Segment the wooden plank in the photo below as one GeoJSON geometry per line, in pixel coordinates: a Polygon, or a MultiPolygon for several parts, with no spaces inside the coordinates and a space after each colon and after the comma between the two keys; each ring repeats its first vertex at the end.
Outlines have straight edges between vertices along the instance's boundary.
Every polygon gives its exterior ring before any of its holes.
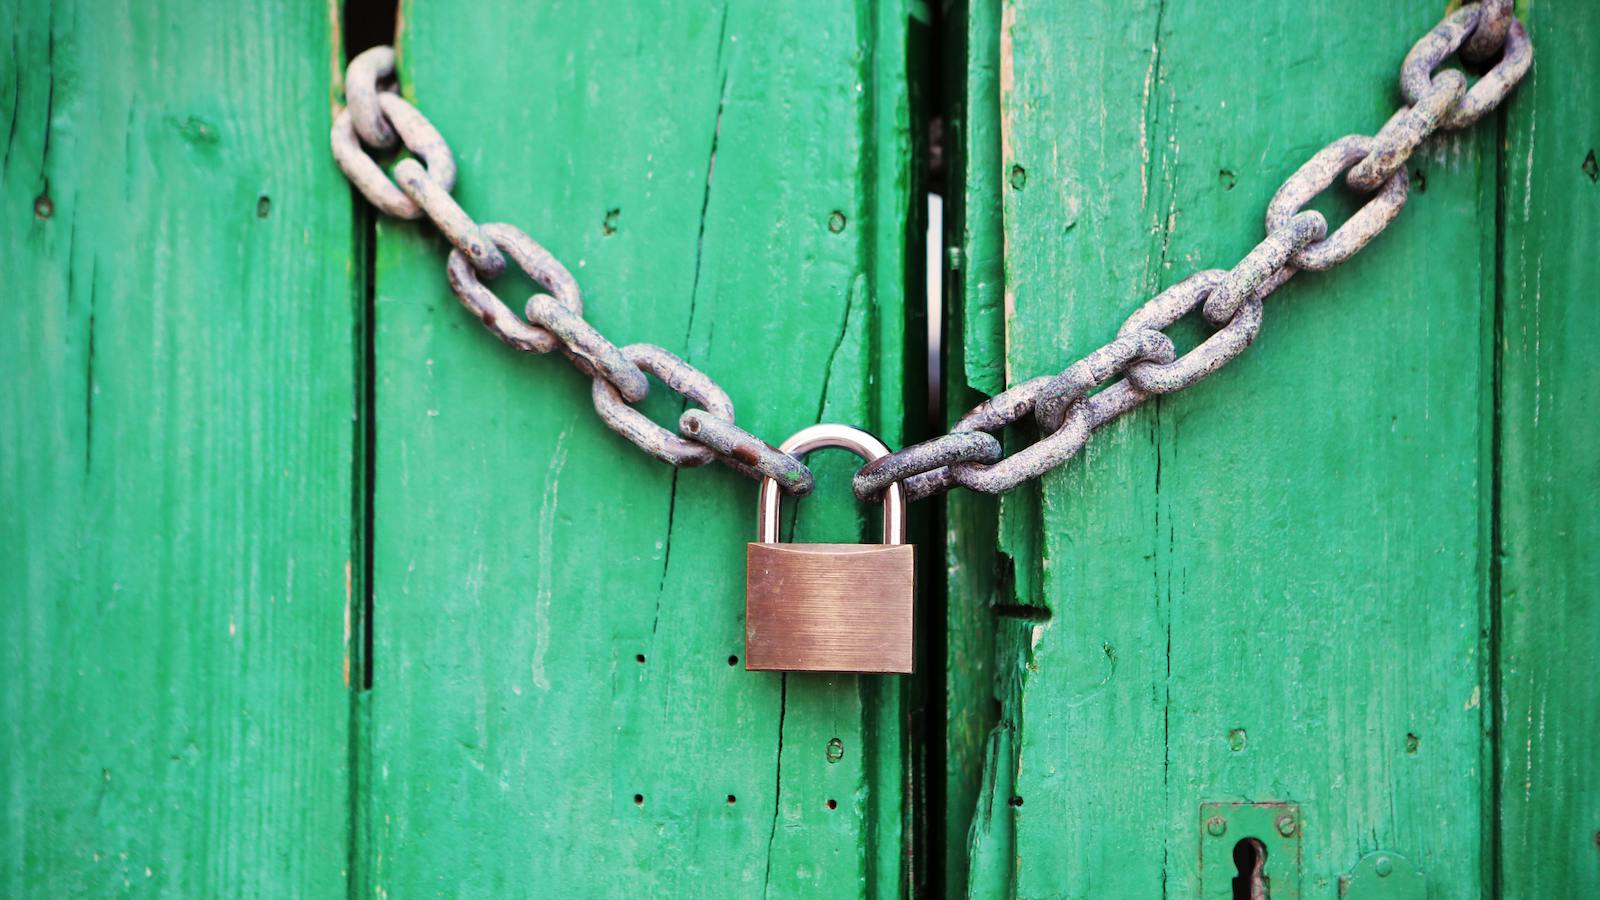
{"type": "Polygon", "coordinates": [[[1004,332],[1003,237],[1001,233],[1001,186],[999,182],[1001,140],[998,107],[1000,87],[1000,10],[997,2],[978,0],[953,9],[947,18],[956,41],[951,50],[962,63],[950,93],[954,96],[952,158],[960,163],[956,175],[959,191],[952,191],[952,225],[959,229],[953,246],[959,247],[958,303],[952,305],[951,319],[961,327],[951,333],[961,342],[953,348],[951,372],[974,391],[992,395],[1004,389],[1004,332]]]}
{"type": "Polygon", "coordinates": [[[1592,8],[1533,3],[1526,16],[1536,49],[1535,66],[1510,109],[1505,128],[1500,354],[1499,715],[1500,884],[1508,894],[1528,896],[1600,896],[1600,721],[1590,673],[1600,654],[1600,565],[1593,549],[1600,541],[1600,434],[1594,411],[1600,404],[1600,376],[1594,366],[1594,336],[1600,333],[1600,314],[1594,302],[1600,271],[1593,237],[1600,229],[1599,111],[1585,89],[1600,77],[1600,20],[1592,8]]]}
{"type": "MultiPolygon", "coordinates": [[[[1494,128],[1434,140],[1417,157],[1414,201],[1383,238],[1336,272],[1301,276],[1269,300],[1262,338],[1242,357],[1203,384],[1144,408],[1098,435],[1085,457],[1002,501],[1001,550],[1017,561],[1013,603],[1046,607],[1036,622],[1001,633],[998,688],[1014,737],[999,741],[987,782],[1000,791],[975,825],[973,884],[1001,885],[1024,897],[1195,895],[1201,802],[1294,800],[1304,813],[1304,891],[1322,894],[1369,849],[1398,850],[1427,872],[1433,896],[1477,895],[1488,864],[1483,747],[1488,584],[1485,522],[1493,410],[1486,402],[1493,304],[1494,128]]],[[[1398,62],[1440,14],[1436,4],[1359,1],[1221,8],[1218,4],[1009,2],[1002,13],[1001,64],[1008,382],[1052,372],[1108,339],[1135,305],[1199,268],[1230,265],[1261,238],[1264,206],[1283,179],[1328,140],[1382,124],[1398,100],[1398,62]]],[[[1334,198],[1335,219],[1351,211],[1350,198],[1334,198]]]]}
{"type": "Polygon", "coordinates": [[[345,609],[350,530],[353,285],[350,194],[328,156],[329,88],[336,34],[327,10],[311,3],[5,3],[10,47],[0,70],[0,114],[6,123],[0,263],[8,293],[0,325],[0,548],[0,621],[6,673],[0,699],[6,801],[0,819],[0,893],[10,897],[126,894],[328,896],[344,891],[347,844],[345,609]]]}
{"type": "MultiPolygon", "coordinates": [[[[954,62],[945,66],[948,164],[946,245],[958,251],[947,259],[952,269],[947,278],[944,389],[947,427],[985,396],[1003,390],[1003,266],[1000,219],[998,86],[999,4],[958,2],[946,8],[942,24],[943,58],[954,62]]],[[[996,714],[994,667],[997,503],[991,496],[957,490],[945,497],[946,632],[943,737],[945,745],[944,790],[937,814],[942,842],[942,884],[944,896],[967,896],[969,835],[978,805],[993,802],[982,781],[986,758],[992,755],[996,714]]],[[[974,887],[975,896],[993,895],[995,891],[974,887]]]]}
{"type": "MultiPolygon", "coordinates": [[[[362,892],[746,895],[896,893],[903,878],[904,683],[896,680],[746,674],[742,666],[743,549],[753,532],[756,485],[718,467],[677,472],[645,456],[596,421],[588,382],[558,357],[528,358],[497,343],[456,303],[443,282],[444,245],[423,227],[386,221],[379,227],[376,312],[375,642],[362,892]]],[[[731,393],[742,425],[775,441],[819,419],[860,423],[898,441],[902,298],[910,107],[904,93],[906,8],[858,2],[656,8],[632,3],[524,6],[494,2],[403,6],[402,81],[455,147],[463,171],[456,196],[481,221],[511,221],[545,243],[580,279],[588,319],[617,342],[658,342],[718,379],[731,393]]],[[[798,538],[846,540],[868,531],[847,489],[848,459],[820,456],[818,494],[798,504],[798,538]]],[[[657,383],[642,408],[658,422],[673,423],[683,406],[657,383]]],[[[516,306],[529,285],[508,276],[494,287],[516,306]]]]}

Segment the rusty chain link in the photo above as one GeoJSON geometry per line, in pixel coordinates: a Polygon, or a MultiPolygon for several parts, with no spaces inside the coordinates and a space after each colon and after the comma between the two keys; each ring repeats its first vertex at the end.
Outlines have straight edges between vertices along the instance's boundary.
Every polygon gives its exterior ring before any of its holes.
{"type": "MultiPolygon", "coordinates": [[[[655,423],[626,403],[616,387],[604,378],[595,378],[592,385],[593,401],[597,412],[606,424],[640,448],[661,461],[678,466],[690,467],[703,465],[715,458],[712,450],[704,445],[682,438],[655,423]]],[[[733,405],[726,392],[706,375],[665,349],[655,345],[640,343],[622,348],[622,356],[643,371],[654,375],[671,390],[703,407],[710,416],[730,422],[734,417],[733,405]]]]}
{"type": "Polygon", "coordinates": [[[772,478],[788,493],[799,495],[809,493],[813,486],[813,474],[800,460],[784,452],[734,424],[731,417],[720,419],[704,410],[689,409],[680,416],[680,432],[686,437],[712,449],[723,463],[753,479],[772,478]]]}
{"type": "MultiPolygon", "coordinates": [[[[560,346],[558,339],[547,330],[529,323],[514,313],[490,290],[484,286],[467,258],[458,250],[452,250],[447,260],[447,278],[453,291],[464,304],[478,316],[488,330],[507,344],[517,349],[537,353],[548,353],[560,346]]],[[[509,256],[528,277],[572,311],[581,315],[582,305],[576,280],[556,258],[519,229],[507,224],[492,223],[481,226],[481,230],[504,253],[509,256]]]]}
{"type": "MultiPolygon", "coordinates": [[[[1408,198],[1407,160],[1435,130],[1464,128],[1498,106],[1531,68],[1533,49],[1524,26],[1512,13],[1512,0],[1484,0],[1453,11],[1414,45],[1401,66],[1400,83],[1406,102],[1373,136],[1347,135],[1323,147],[1285,181],[1267,207],[1264,238],[1230,269],[1200,270],[1161,292],[1127,317],[1116,337],[1060,372],[1011,387],[967,412],[950,432],[863,465],[852,482],[860,499],[877,500],[888,486],[900,482],[912,501],[962,486],[988,493],[1002,492],[1064,464],[1084,448],[1094,432],[1154,396],[1184,389],[1209,376],[1250,346],[1260,331],[1265,299],[1299,270],[1328,270],[1358,253],[1396,218],[1408,198]],[[1303,208],[1344,173],[1347,186],[1373,196],[1331,235],[1324,215],[1303,208]],[[1181,357],[1165,330],[1197,309],[1216,331],[1181,357]],[[1032,416],[1044,436],[1007,457],[994,433],[1032,416]],[[1435,70],[1457,52],[1471,62],[1498,61],[1472,86],[1458,69],[1435,70]]],[[[592,381],[592,400],[601,421],[650,455],[675,466],[698,466],[716,460],[751,478],[772,477],[786,493],[809,493],[814,477],[804,464],[735,424],[734,404],[714,380],[664,348],[645,343],[618,347],[586,321],[577,280],[548,250],[511,224],[475,222],[452,197],[457,168],[450,148],[429,119],[396,92],[394,49],[380,45],[353,58],[345,73],[346,108],[336,114],[331,133],[332,155],[351,183],[376,209],[400,219],[428,218],[453,247],[445,267],[450,288],[496,337],[515,349],[542,354],[558,350],[592,381]],[[695,405],[680,416],[676,435],[632,407],[649,393],[648,373],[695,405]],[[533,294],[519,317],[484,283],[504,273],[508,258],[545,292],[533,294]],[[394,163],[392,179],[368,151],[402,148],[413,155],[394,163]]]]}
{"type": "Polygon", "coordinates": [[[1468,89],[1464,97],[1445,111],[1440,126],[1449,129],[1459,129],[1472,124],[1489,111],[1497,107],[1524,76],[1532,64],[1532,46],[1524,25],[1510,13],[1509,3],[1467,4],[1444,20],[1414,45],[1402,65],[1400,81],[1403,94],[1412,105],[1420,105],[1421,98],[1449,72],[1432,73],[1444,59],[1459,48],[1472,35],[1485,17],[1504,28],[1503,42],[1500,46],[1501,58],[1487,73],[1468,89]]]}
{"type": "MultiPolygon", "coordinates": [[[[1382,190],[1327,238],[1307,244],[1288,259],[1291,265],[1300,270],[1324,271],[1350,258],[1386,228],[1397,215],[1408,198],[1409,176],[1402,165],[1382,185],[1382,190]]],[[[1283,184],[1269,203],[1265,224],[1270,231],[1282,228],[1315,196],[1328,188],[1339,175],[1361,160],[1371,157],[1377,139],[1360,135],[1350,135],[1332,142],[1312,157],[1283,184]]]]}
{"type": "Polygon", "coordinates": [[[1128,317],[1114,338],[1058,374],[1025,381],[976,406],[958,421],[950,434],[903,449],[866,466],[854,478],[853,490],[863,501],[879,496],[887,484],[901,480],[910,501],[962,486],[985,492],[1001,492],[1063,464],[1082,450],[1094,432],[1154,395],[1181,390],[1209,376],[1248,347],[1260,332],[1264,299],[1299,270],[1325,271],[1359,252],[1395,219],[1408,197],[1407,160],[1434,131],[1466,127],[1500,104],[1531,67],[1533,50],[1524,25],[1512,14],[1512,0],[1486,0],[1461,6],[1416,42],[1402,65],[1400,80],[1406,102],[1374,136],[1349,135],[1324,146],[1284,182],[1269,204],[1265,219],[1266,237],[1231,269],[1198,271],[1166,289],[1128,317]],[[1303,208],[1343,173],[1349,187],[1373,196],[1330,236],[1324,216],[1303,208]],[[1032,413],[1043,437],[1002,459],[994,446],[957,437],[996,432],[1032,413]],[[1165,330],[1197,308],[1216,331],[1188,353],[1178,357],[1165,330]],[[1462,71],[1436,71],[1445,58],[1458,51],[1471,62],[1498,61],[1470,87],[1462,71]]]}

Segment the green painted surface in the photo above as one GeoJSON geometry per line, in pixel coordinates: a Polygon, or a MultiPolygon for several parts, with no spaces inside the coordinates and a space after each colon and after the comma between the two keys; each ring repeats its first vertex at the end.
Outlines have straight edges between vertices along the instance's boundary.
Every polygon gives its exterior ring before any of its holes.
{"type": "MultiPolygon", "coordinates": [[[[362,891],[402,897],[427,892],[750,896],[896,894],[902,881],[905,680],[747,674],[741,664],[744,544],[753,536],[756,485],[718,466],[676,472],[644,455],[595,420],[588,382],[560,358],[524,356],[495,342],[447,291],[443,243],[423,228],[384,221],[377,240],[374,687],[367,704],[362,891]]],[[[455,148],[463,172],[455,195],[479,220],[513,222],[547,245],[579,278],[588,319],[617,342],[657,342],[719,379],[733,398],[741,425],[775,441],[819,420],[859,423],[898,443],[909,121],[905,84],[907,10],[873,3],[699,5],[667,11],[629,2],[528,8],[497,1],[471,5],[407,4],[402,10],[402,80],[455,148]]],[[[849,458],[821,454],[818,494],[798,504],[798,538],[840,540],[868,532],[848,491],[849,458]]],[[[674,422],[683,406],[658,384],[642,408],[658,422],[674,422]]],[[[510,276],[494,287],[517,306],[530,285],[510,276]]]]}
{"type": "Polygon", "coordinates": [[[1538,54],[1536,66],[1506,118],[1504,150],[1500,414],[1499,727],[1500,883],[1509,896],[1600,896],[1600,710],[1591,673],[1600,651],[1600,455],[1600,379],[1595,366],[1595,336],[1600,333],[1600,257],[1595,251],[1600,225],[1600,110],[1593,101],[1593,86],[1600,75],[1600,14],[1576,15],[1577,8],[1541,1],[1526,13],[1538,54]]]}
{"type": "Polygon", "coordinates": [[[1405,857],[1386,851],[1374,851],[1366,856],[1348,873],[1339,878],[1339,900],[1424,900],[1428,896],[1426,879],[1405,857]]]}
{"type": "MultiPolygon", "coordinates": [[[[943,763],[936,807],[922,807],[910,681],[749,675],[740,667],[743,545],[753,526],[754,486],[717,467],[672,473],[597,424],[585,381],[558,358],[527,358],[492,341],[445,289],[442,243],[419,225],[385,222],[370,236],[325,146],[341,40],[328,8],[11,3],[0,112],[10,123],[0,180],[7,378],[0,390],[0,623],[4,636],[0,893],[6,896],[548,894],[901,895],[921,871],[952,896],[1147,896],[1198,892],[1201,803],[1285,800],[1303,811],[1303,893],[1328,897],[1380,849],[1404,856],[1409,887],[1432,896],[1585,896],[1600,891],[1600,723],[1585,674],[1600,653],[1593,364],[1597,121],[1584,92],[1600,62],[1600,22],[1584,9],[1531,4],[1537,70],[1498,119],[1424,148],[1409,209],[1382,240],[1337,272],[1302,276],[1270,301],[1262,340],[1219,376],[1112,426],[1067,470],[998,500],[958,492],[946,506],[945,674],[943,763]],[[361,654],[362,594],[373,591],[375,653],[361,654]],[[366,408],[366,331],[373,330],[373,407],[366,408]]],[[[897,444],[918,392],[902,377],[917,271],[913,206],[920,4],[855,1],[652,10],[633,3],[525,9],[496,3],[402,6],[404,83],[457,149],[467,210],[524,227],[571,265],[594,323],[618,340],[659,342],[722,381],[748,427],[775,440],[819,418],[863,423],[897,444]]],[[[956,269],[947,354],[951,413],[1104,341],[1138,302],[1197,268],[1228,265],[1259,237],[1262,207],[1281,179],[1331,137],[1377,126],[1395,103],[1398,60],[1440,11],[1432,3],[1320,2],[1239,17],[1179,4],[1013,2],[942,6],[956,269]]],[[[803,540],[872,534],[847,494],[850,460],[821,457],[819,496],[788,508],[803,540]]],[[[658,384],[643,409],[668,424],[682,407],[658,384]]],[[[507,276],[495,288],[516,307],[531,285],[507,276]]]]}
{"type": "MultiPolygon", "coordinates": [[[[1545,883],[1544,895],[1592,892],[1596,854],[1593,696],[1572,676],[1596,653],[1595,566],[1585,549],[1594,527],[1593,370],[1582,363],[1592,328],[1593,257],[1582,248],[1596,194],[1580,163],[1595,140],[1592,114],[1573,110],[1600,23],[1575,9],[1532,19],[1539,69],[1500,120],[1429,143],[1413,163],[1413,199],[1399,221],[1358,259],[1327,275],[1304,274],[1269,301],[1261,340],[1219,375],[1112,425],[1067,469],[1001,499],[998,557],[954,544],[950,612],[997,602],[1032,618],[999,622],[993,691],[1001,707],[973,817],[969,892],[975,896],[1149,896],[1197,892],[1197,810],[1203,801],[1294,801],[1304,810],[1304,891],[1321,895],[1374,848],[1404,853],[1439,898],[1545,883]],[[1506,713],[1496,735],[1496,686],[1506,713]]],[[[971,14],[968,36],[999,18],[1000,92],[995,107],[968,100],[967,119],[990,116],[1002,130],[1002,161],[982,177],[1002,186],[1006,289],[1002,360],[966,360],[967,375],[1004,363],[1008,384],[1055,370],[1107,339],[1136,304],[1196,269],[1229,265],[1260,238],[1263,207],[1283,178],[1329,139],[1379,125],[1395,105],[1398,61],[1440,14],[1435,4],[1311,3],[1236,16],[1212,8],[1160,3],[1091,5],[1016,0],[971,14]]],[[[951,759],[970,744],[971,720],[950,722],[951,759]]],[[[1318,206],[1345,216],[1353,201],[1339,196],[1318,206]]],[[[983,227],[969,215],[963,240],[983,227]]]]}
{"type": "Polygon", "coordinates": [[[6,297],[0,323],[0,628],[5,672],[0,689],[0,895],[10,897],[169,895],[331,896],[344,891],[347,850],[345,631],[346,564],[351,548],[352,264],[350,196],[327,154],[333,28],[325,7],[271,3],[6,3],[0,17],[7,53],[0,65],[0,119],[7,131],[0,183],[0,262],[6,297]]]}
{"type": "MultiPolygon", "coordinates": [[[[955,175],[949,195],[950,207],[948,245],[957,249],[958,277],[952,279],[948,313],[952,323],[947,372],[955,385],[991,395],[1005,389],[1003,333],[1004,293],[1003,240],[996,227],[1000,212],[1001,186],[993,175],[1000,170],[1001,135],[995,110],[1000,78],[998,3],[970,0],[951,8],[944,26],[950,41],[946,52],[950,65],[945,74],[950,95],[951,156],[955,175]]],[[[952,424],[964,407],[949,403],[952,424]]]]}
{"type": "MultiPolygon", "coordinates": [[[[946,246],[956,251],[946,256],[952,270],[946,279],[945,426],[989,393],[1003,389],[998,341],[1003,279],[1000,235],[996,229],[1000,206],[998,184],[988,175],[999,168],[1000,136],[991,101],[998,93],[998,17],[991,3],[955,3],[947,8],[941,36],[947,129],[946,246]]],[[[968,834],[978,802],[990,802],[981,783],[996,717],[993,693],[995,545],[997,503],[991,496],[956,490],[945,499],[945,558],[947,586],[944,703],[945,766],[940,828],[943,888],[947,896],[963,895],[968,871],[968,834]]]]}

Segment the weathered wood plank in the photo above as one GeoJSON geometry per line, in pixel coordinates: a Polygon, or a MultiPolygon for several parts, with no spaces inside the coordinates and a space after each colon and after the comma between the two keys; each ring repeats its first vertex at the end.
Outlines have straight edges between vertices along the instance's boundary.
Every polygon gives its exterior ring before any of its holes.
{"type": "MultiPolygon", "coordinates": [[[[1261,340],[1231,366],[1193,389],[1150,405],[1098,435],[1085,458],[1002,501],[1001,549],[1017,562],[1013,603],[1048,607],[1050,619],[1002,633],[998,692],[1016,736],[999,744],[988,784],[1012,791],[979,806],[972,881],[1028,895],[1154,896],[1197,892],[1198,808],[1204,800],[1294,800],[1304,810],[1305,891],[1323,894],[1367,850],[1399,850],[1427,871],[1433,896],[1476,896],[1487,864],[1482,743],[1487,633],[1486,503],[1492,409],[1482,401],[1493,318],[1494,128],[1436,139],[1417,157],[1414,201],[1387,235],[1337,272],[1298,278],[1269,301],[1261,340]]],[[[1249,9],[1157,3],[1075,4],[1016,0],[1003,7],[1001,66],[1008,382],[1054,371],[1110,337],[1135,305],[1199,268],[1230,265],[1260,238],[1265,204],[1283,178],[1333,137],[1378,127],[1398,101],[1398,62],[1440,13],[1431,3],[1260,4],[1249,9]]]]}
{"type": "Polygon", "coordinates": [[[345,638],[346,564],[351,543],[352,270],[350,194],[327,155],[329,80],[336,38],[327,10],[314,4],[6,2],[0,15],[9,52],[0,63],[0,115],[7,132],[0,186],[0,266],[7,286],[0,327],[0,570],[0,630],[6,674],[0,692],[0,754],[6,798],[0,824],[0,893],[11,897],[168,895],[334,896],[344,891],[347,837],[345,638]]]}
{"type": "Polygon", "coordinates": [[[1600,111],[1593,101],[1593,86],[1600,77],[1600,15],[1580,5],[1532,4],[1526,16],[1537,51],[1535,66],[1508,113],[1505,130],[1500,405],[1499,738],[1500,883],[1508,896],[1595,896],[1600,894],[1600,711],[1596,703],[1592,671],[1600,652],[1600,498],[1600,430],[1594,410],[1600,407],[1600,379],[1593,354],[1600,318],[1595,302],[1600,276],[1595,235],[1600,232],[1600,111]]]}
{"type": "MultiPolygon", "coordinates": [[[[952,425],[964,411],[1004,387],[1001,330],[1003,271],[1000,212],[998,88],[999,10],[995,2],[957,2],[946,8],[942,26],[948,157],[946,245],[957,251],[946,258],[953,269],[946,281],[945,424],[952,425]]],[[[990,803],[982,779],[996,721],[994,667],[997,504],[993,497],[958,490],[945,498],[946,630],[943,739],[945,743],[944,794],[941,808],[942,876],[945,896],[966,896],[969,834],[979,802],[990,803]]]]}
{"type": "MultiPolygon", "coordinates": [[[[378,245],[374,687],[370,699],[369,889],[395,896],[425,892],[748,895],[894,893],[901,882],[904,760],[901,681],[745,674],[741,665],[744,544],[752,535],[756,486],[718,467],[676,472],[640,453],[595,420],[588,382],[558,357],[529,358],[498,344],[451,298],[443,278],[444,247],[422,227],[383,222],[378,245]]],[[[904,216],[909,112],[904,94],[905,8],[865,3],[539,6],[406,4],[401,49],[404,82],[455,147],[463,170],[457,197],[480,220],[517,223],[568,263],[584,288],[588,319],[617,342],[657,342],[716,377],[732,394],[741,424],[775,441],[820,418],[859,423],[898,438],[900,378],[904,216]]],[[[846,487],[850,464],[822,456],[818,495],[799,504],[799,537],[841,539],[864,528],[846,487]]],[[[657,384],[642,409],[671,424],[683,406],[657,384]]],[[[517,306],[528,283],[507,277],[494,287],[517,306]]]]}

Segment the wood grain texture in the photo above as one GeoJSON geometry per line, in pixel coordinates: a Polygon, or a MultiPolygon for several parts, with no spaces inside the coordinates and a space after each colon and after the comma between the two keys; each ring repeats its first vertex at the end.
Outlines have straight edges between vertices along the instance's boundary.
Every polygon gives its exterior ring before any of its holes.
{"type": "Polygon", "coordinates": [[[1533,2],[1525,14],[1536,49],[1536,64],[1505,119],[1501,263],[1499,518],[1499,746],[1500,886],[1508,896],[1600,896],[1600,714],[1592,672],[1600,653],[1600,511],[1600,370],[1595,367],[1595,339],[1600,333],[1600,255],[1595,254],[1600,226],[1600,112],[1592,98],[1600,73],[1600,13],[1562,4],[1533,2]]]}
{"type": "MultiPolygon", "coordinates": [[[[953,324],[948,371],[970,390],[991,396],[1005,389],[1003,236],[999,229],[1001,209],[1001,132],[998,111],[1001,72],[1000,49],[1000,4],[991,0],[966,0],[947,12],[946,25],[952,41],[946,53],[955,63],[950,88],[953,103],[951,152],[958,190],[950,190],[952,246],[959,248],[959,279],[953,279],[950,314],[953,324]]],[[[951,414],[958,418],[965,408],[949,403],[951,414]]]]}
{"type": "MultiPolygon", "coordinates": [[[[905,873],[903,683],[895,680],[748,674],[741,667],[745,544],[753,537],[756,485],[720,467],[675,471],[642,454],[595,421],[588,382],[558,357],[522,356],[492,340],[445,288],[442,243],[422,227],[383,222],[377,235],[374,687],[368,700],[362,891],[389,894],[706,895],[896,893],[905,873]]],[[[818,420],[854,422],[898,443],[909,121],[905,84],[905,10],[898,3],[513,5],[405,4],[400,49],[405,86],[455,147],[462,171],[456,196],[479,220],[517,223],[567,263],[583,286],[587,318],[616,342],[659,342],[727,387],[742,425],[774,441],[818,420]]],[[[847,485],[851,458],[821,453],[817,493],[797,504],[796,540],[853,540],[866,532],[847,485]]],[[[675,422],[682,405],[657,383],[642,409],[659,422],[675,422]]],[[[493,287],[518,305],[529,284],[508,276],[493,287]]]]}
{"type": "MultiPolygon", "coordinates": [[[[1305,815],[1303,894],[1323,896],[1370,850],[1394,848],[1424,871],[1431,896],[1586,896],[1600,892],[1600,722],[1587,672],[1600,655],[1594,312],[1600,18],[1581,4],[1526,3],[1536,70],[1497,120],[1430,142],[1415,161],[1412,202],[1388,234],[1337,272],[1303,275],[1268,302],[1263,339],[1224,373],[1114,425],[1064,471],[998,500],[960,492],[948,500],[944,784],[933,818],[916,805],[912,686],[898,679],[744,673],[742,547],[753,535],[754,484],[717,467],[672,472],[598,424],[586,382],[559,359],[522,356],[492,341],[446,290],[443,243],[418,224],[383,222],[377,235],[375,323],[365,322],[363,233],[326,144],[339,35],[328,7],[4,1],[0,264],[10,300],[0,318],[0,630],[8,676],[0,690],[0,895],[892,895],[909,890],[918,827],[950,896],[1194,896],[1202,801],[1295,800],[1305,815]],[[365,491],[373,491],[374,690],[358,694],[363,533],[365,491]],[[366,479],[352,415],[376,413],[375,482],[366,479]],[[376,409],[365,409],[361,341],[376,326],[376,409]]],[[[594,323],[617,340],[661,343],[727,386],[744,425],[774,440],[821,419],[862,424],[894,444],[916,393],[903,381],[915,109],[914,2],[515,4],[403,4],[403,83],[457,149],[467,210],[526,228],[574,268],[594,323]]],[[[948,373],[951,412],[1097,346],[1142,299],[1198,268],[1228,265],[1258,239],[1265,200],[1325,141],[1378,126],[1396,103],[1398,62],[1441,5],[1360,0],[1238,5],[1014,0],[951,5],[955,261],[948,373]]],[[[799,540],[877,539],[847,492],[854,459],[821,455],[817,495],[787,508],[799,540]]],[[[683,406],[658,383],[643,410],[670,424],[683,406]]],[[[492,286],[517,308],[531,285],[510,276],[492,286]]],[[[1338,219],[1354,207],[1341,195],[1318,203],[1338,219]]]]}
{"type": "Polygon", "coordinates": [[[142,895],[334,896],[345,891],[347,847],[345,611],[351,531],[352,292],[351,195],[327,155],[334,25],[319,4],[6,2],[1,13],[0,120],[7,132],[0,186],[0,265],[6,288],[0,331],[0,627],[4,665],[0,725],[0,895],[19,897],[142,895]]]}
{"type": "MultiPolygon", "coordinates": [[[[1414,161],[1414,200],[1384,237],[1334,273],[1301,276],[1269,300],[1262,337],[1248,353],[1199,386],[1149,405],[1098,435],[1084,458],[1001,501],[1000,551],[1014,563],[1006,603],[1038,613],[1000,628],[996,692],[1003,706],[974,826],[972,892],[1039,896],[1144,896],[1196,894],[1197,811],[1202,801],[1297,801],[1305,815],[1304,892],[1324,893],[1371,848],[1396,849],[1428,873],[1432,896],[1476,896],[1492,872],[1487,753],[1490,612],[1489,543],[1494,422],[1491,394],[1498,159],[1494,126],[1431,141],[1414,161]]],[[[1264,206],[1282,180],[1330,139],[1380,126],[1398,100],[1397,69],[1411,43],[1438,19],[1436,5],[1375,3],[1256,4],[1246,10],[1160,3],[1084,5],[1017,0],[1002,7],[999,41],[1006,292],[1005,363],[1009,383],[1053,371],[1107,339],[1136,304],[1199,268],[1231,265],[1261,237],[1264,206]]],[[[1319,205],[1341,220],[1354,201],[1337,196],[1319,205]]]]}
{"type": "MultiPolygon", "coordinates": [[[[949,180],[946,190],[946,246],[956,252],[946,256],[954,270],[946,278],[945,414],[948,427],[976,403],[1004,388],[1001,325],[1004,280],[1000,217],[998,88],[999,3],[958,1],[946,7],[940,38],[944,64],[949,180]]],[[[996,537],[999,504],[993,496],[959,490],[945,496],[945,579],[946,583],[943,794],[938,810],[944,895],[967,896],[968,846],[980,800],[991,801],[982,781],[998,734],[994,675],[997,592],[996,537]]],[[[973,885],[972,896],[993,895],[982,885],[973,885]]]]}

